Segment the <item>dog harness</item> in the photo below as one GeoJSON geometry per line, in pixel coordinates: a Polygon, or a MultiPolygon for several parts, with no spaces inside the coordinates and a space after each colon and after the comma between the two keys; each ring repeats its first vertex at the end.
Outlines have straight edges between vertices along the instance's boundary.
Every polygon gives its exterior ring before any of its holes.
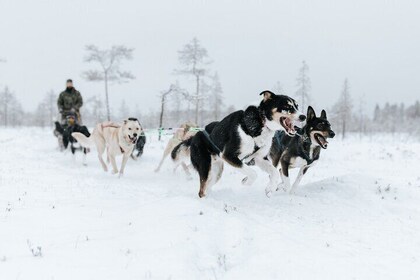
{"type": "Polygon", "coordinates": [[[300,137],[303,142],[303,144],[304,148],[300,150],[300,155],[306,160],[308,165],[312,164],[314,161],[313,157],[312,159],[311,159],[308,151],[307,153],[304,146],[309,144],[309,148],[312,143],[312,142],[309,136],[305,133],[303,133],[303,129],[301,128],[297,130],[296,135],[300,137]]]}

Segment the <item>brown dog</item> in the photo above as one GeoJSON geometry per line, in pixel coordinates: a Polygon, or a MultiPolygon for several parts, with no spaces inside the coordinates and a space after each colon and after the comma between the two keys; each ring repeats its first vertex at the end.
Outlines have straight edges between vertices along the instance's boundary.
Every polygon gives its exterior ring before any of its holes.
{"type": "Polygon", "coordinates": [[[190,129],[198,127],[197,126],[197,125],[193,123],[185,123],[181,125],[179,129],[177,129],[174,135],[169,141],[165,149],[161,160],[158,166],[155,170],[155,172],[159,172],[165,160],[171,153],[173,149],[183,141],[187,140],[193,136],[198,132],[190,129]]]}

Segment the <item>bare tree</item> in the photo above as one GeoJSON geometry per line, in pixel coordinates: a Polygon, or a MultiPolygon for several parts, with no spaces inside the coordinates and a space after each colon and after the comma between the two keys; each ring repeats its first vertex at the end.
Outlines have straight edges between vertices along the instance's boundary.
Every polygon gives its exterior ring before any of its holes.
{"type": "Polygon", "coordinates": [[[195,104],[195,123],[198,123],[198,121],[200,102],[205,98],[202,94],[201,83],[203,78],[207,75],[209,70],[205,67],[212,62],[209,59],[207,50],[201,45],[198,39],[194,37],[191,42],[187,43],[182,50],[178,51],[178,58],[180,63],[184,67],[181,69],[175,70],[175,73],[180,74],[187,76],[193,76],[195,80],[195,93],[190,96],[195,104]]]}
{"type": "MultiPolygon", "coordinates": [[[[161,108],[159,118],[159,128],[162,129],[163,127],[163,119],[165,111],[165,104],[167,101],[168,96],[176,91],[176,85],[172,84],[171,84],[168,90],[161,92],[160,96],[161,100],[161,108]]],[[[160,142],[161,138],[161,131],[159,131],[159,137],[158,139],[160,142]]]]}
{"type": "Polygon", "coordinates": [[[309,92],[311,88],[311,82],[309,76],[308,77],[309,68],[305,61],[303,61],[301,67],[298,72],[298,76],[296,80],[298,89],[297,88],[296,95],[298,96],[299,100],[299,104],[301,108],[305,109],[309,104],[309,92]]]}
{"type": "Polygon", "coordinates": [[[342,90],[339,99],[335,105],[334,107],[338,123],[341,127],[342,135],[343,140],[345,138],[349,123],[353,106],[352,103],[350,93],[350,88],[349,83],[347,77],[344,81],[342,90]]]}
{"type": "Polygon", "coordinates": [[[88,70],[83,73],[84,78],[89,81],[104,81],[105,87],[105,99],[107,115],[107,119],[110,120],[111,116],[109,102],[108,83],[111,82],[123,83],[135,78],[129,71],[121,71],[120,68],[123,60],[131,60],[133,57],[133,53],[134,49],[120,45],[111,47],[111,49],[103,50],[94,45],[87,45],[85,48],[88,54],[84,57],[85,62],[97,62],[100,66],[100,70],[88,70]]]}

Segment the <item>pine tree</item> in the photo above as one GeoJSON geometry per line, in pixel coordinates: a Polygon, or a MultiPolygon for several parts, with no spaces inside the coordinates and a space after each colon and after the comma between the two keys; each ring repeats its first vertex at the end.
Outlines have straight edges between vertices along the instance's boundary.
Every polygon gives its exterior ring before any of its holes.
{"type": "Polygon", "coordinates": [[[309,76],[308,77],[309,68],[305,61],[303,61],[302,64],[301,68],[299,69],[298,76],[296,80],[298,89],[297,89],[296,93],[299,102],[300,108],[307,109],[305,108],[309,105],[310,99],[309,92],[311,88],[311,82],[309,76]]]}

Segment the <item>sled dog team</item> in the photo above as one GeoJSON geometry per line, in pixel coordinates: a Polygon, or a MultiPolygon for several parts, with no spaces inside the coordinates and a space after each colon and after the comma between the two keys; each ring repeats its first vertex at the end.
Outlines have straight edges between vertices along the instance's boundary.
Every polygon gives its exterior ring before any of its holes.
{"type": "MultiPolygon", "coordinates": [[[[300,113],[297,102],[290,97],[283,95],[277,95],[270,91],[264,91],[260,93],[262,100],[258,106],[250,106],[243,110],[237,111],[232,113],[220,121],[210,123],[201,131],[190,131],[194,124],[186,124],[179,130],[175,134],[168,144],[156,171],[159,171],[166,157],[170,155],[178,168],[180,164],[189,176],[189,162],[200,175],[199,197],[204,197],[207,190],[221,178],[225,164],[229,164],[245,175],[241,184],[252,185],[257,178],[257,173],[251,166],[256,166],[265,172],[269,174],[269,182],[265,190],[266,196],[271,196],[274,191],[278,190],[281,180],[286,191],[293,192],[308,169],[316,163],[320,156],[321,149],[326,149],[328,145],[327,139],[335,136],[324,109],[318,117],[313,108],[309,106],[306,115],[300,113]],[[300,168],[296,181],[291,185],[289,175],[289,168],[300,168]],[[300,129],[295,123],[302,123],[306,120],[305,125],[300,129]]],[[[144,134],[143,129],[139,121],[134,118],[129,118],[121,124],[107,122],[97,125],[90,136],[79,132],[74,132],[70,134],[85,148],[96,146],[100,163],[105,171],[109,170],[103,158],[106,149],[107,162],[111,164],[113,173],[123,174],[126,164],[134,149],[140,136],[144,134]],[[119,171],[115,159],[119,155],[124,156],[119,171]]]]}

